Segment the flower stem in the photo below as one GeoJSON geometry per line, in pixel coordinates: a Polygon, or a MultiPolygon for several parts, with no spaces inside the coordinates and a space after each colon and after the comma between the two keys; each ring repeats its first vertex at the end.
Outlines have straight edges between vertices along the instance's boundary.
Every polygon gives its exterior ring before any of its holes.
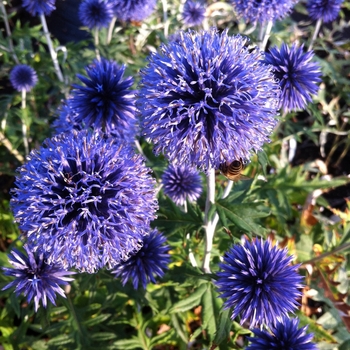
{"type": "Polygon", "coordinates": [[[302,263],[303,266],[310,264],[313,264],[329,256],[340,252],[344,250],[350,249],[350,243],[346,243],[342,245],[329,252],[327,252],[309,260],[302,263]]]}
{"type": "Polygon", "coordinates": [[[99,31],[97,27],[96,27],[94,31],[94,37],[95,51],[97,60],[101,61],[99,60],[101,59],[100,54],[98,49],[99,41],[99,31]]]}
{"type": "Polygon", "coordinates": [[[115,26],[116,20],[117,19],[114,15],[109,25],[107,39],[106,43],[107,45],[110,44],[110,43],[112,39],[114,26],[115,26]]]}
{"type": "Polygon", "coordinates": [[[207,195],[205,209],[205,216],[204,221],[206,233],[204,258],[202,267],[205,273],[211,273],[210,266],[210,260],[216,223],[209,218],[209,214],[211,207],[215,202],[215,169],[210,169],[207,178],[207,195]]]}
{"type": "Polygon", "coordinates": [[[322,18],[319,18],[316,23],[315,29],[311,40],[310,45],[308,49],[308,51],[311,51],[315,42],[316,39],[319,33],[322,23],[322,18]]]}
{"type": "Polygon", "coordinates": [[[8,139],[1,131],[0,133],[0,144],[3,144],[8,150],[20,163],[24,163],[24,158],[15,148],[14,150],[11,143],[8,139]]]}
{"type": "Polygon", "coordinates": [[[60,82],[64,82],[64,78],[59,65],[57,58],[57,54],[53,47],[53,44],[51,40],[46,21],[44,14],[43,13],[39,15],[41,16],[40,17],[43,28],[44,34],[46,38],[49,49],[50,54],[53,62],[56,74],[60,82]]]}
{"type": "Polygon", "coordinates": [[[265,51],[268,40],[270,36],[273,25],[273,21],[271,19],[267,24],[265,28],[265,31],[263,39],[261,45],[261,50],[265,51]]]}
{"type": "Polygon", "coordinates": [[[23,141],[25,150],[25,154],[28,155],[29,153],[29,145],[27,135],[27,126],[26,119],[27,119],[25,114],[26,108],[26,90],[24,89],[22,89],[22,101],[21,105],[22,113],[22,129],[23,141]]]}
{"type": "Polygon", "coordinates": [[[3,18],[5,26],[5,28],[9,44],[9,48],[13,58],[16,64],[19,64],[19,61],[17,56],[14,50],[13,42],[12,39],[12,35],[9,24],[6,11],[2,0],[0,2],[0,6],[3,14],[3,18]]]}
{"type": "Polygon", "coordinates": [[[167,4],[167,0],[162,0],[163,14],[164,32],[164,36],[168,38],[169,26],[167,14],[168,7],[167,4]]]}

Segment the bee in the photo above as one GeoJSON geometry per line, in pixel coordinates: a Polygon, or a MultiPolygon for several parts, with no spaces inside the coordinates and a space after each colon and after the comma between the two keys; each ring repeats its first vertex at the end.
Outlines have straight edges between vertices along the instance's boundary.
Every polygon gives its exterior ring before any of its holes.
{"type": "Polygon", "coordinates": [[[226,163],[222,163],[219,167],[219,169],[224,176],[228,179],[236,182],[240,180],[249,180],[250,178],[241,174],[245,167],[243,162],[241,158],[240,160],[235,160],[230,163],[224,162],[226,163]]]}

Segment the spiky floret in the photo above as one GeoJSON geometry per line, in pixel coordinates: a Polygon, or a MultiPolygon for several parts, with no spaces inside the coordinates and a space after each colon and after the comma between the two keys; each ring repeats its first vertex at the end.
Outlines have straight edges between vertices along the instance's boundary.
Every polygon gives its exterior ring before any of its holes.
{"type": "Polygon", "coordinates": [[[311,95],[316,95],[319,88],[320,87],[316,84],[321,81],[321,72],[319,64],[311,61],[314,55],[313,51],[311,51],[304,53],[303,49],[303,45],[299,47],[294,43],[290,49],[286,44],[283,43],[280,49],[276,47],[271,48],[266,54],[264,62],[269,65],[272,65],[275,75],[278,80],[281,87],[281,97],[279,106],[286,112],[305,108],[308,102],[312,101],[311,95]]]}
{"type": "Polygon", "coordinates": [[[22,0],[22,5],[25,9],[28,12],[33,16],[44,14],[45,15],[50,15],[52,11],[56,9],[55,4],[55,0],[22,0]]]}
{"type": "Polygon", "coordinates": [[[103,267],[112,268],[121,261],[125,260],[140,249],[140,242],[148,232],[150,221],[154,219],[157,206],[154,184],[149,169],[145,167],[143,158],[135,153],[127,144],[121,143],[114,137],[108,137],[97,131],[93,132],[85,130],[63,133],[46,140],[39,151],[32,151],[24,165],[20,167],[11,203],[15,218],[29,243],[39,251],[47,254],[48,263],[60,263],[66,269],[71,267],[91,273],[103,267]]]}
{"type": "Polygon", "coordinates": [[[14,248],[8,256],[9,260],[13,268],[2,267],[5,275],[8,276],[15,277],[15,280],[6,285],[2,290],[4,290],[15,287],[15,292],[18,297],[22,292],[26,297],[28,302],[34,300],[35,310],[36,312],[38,310],[40,301],[45,308],[47,307],[47,298],[53,304],[55,305],[56,293],[65,298],[66,297],[60,285],[68,285],[68,282],[72,281],[75,279],[65,276],[74,274],[76,272],[68,272],[58,265],[47,265],[44,253],[33,253],[31,248],[26,244],[24,248],[27,254],[25,254],[14,248]]]}
{"type": "Polygon", "coordinates": [[[275,325],[277,321],[282,319],[282,317],[295,310],[298,304],[297,300],[301,295],[300,291],[302,278],[297,271],[298,265],[294,266],[290,265],[293,256],[287,256],[287,249],[280,250],[277,246],[272,246],[271,241],[256,240],[251,242],[245,241],[244,245],[236,244],[225,254],[223,263],[220,264],[221,271],[217,273],[218,278],[216,284],[221,295],[221,297],[226,299],[224,304],[226,308],[234,308],[231,318],[234,319],[240,314],[242,324],[248,320],[250,323],[250,329],[260,325],[275,325]]]}
{"type": "Polygon", "coordinates": [[[246,21],[254,23],[265,23],[269,21],[273,21],[280,20],[287,16],[291,11],[291,10],[298,0],[231,0],[234,10],[238,17],[243,19],[246,21]]]}
{"type": "Polygon", "coordinates": [[[258,48],[247,49],[248,39],[240,36],[228,36],[227,31],[220,33],[215,29],[198,33],[193,31],[180,32],[173,41],[161,46],[160,50],[149,57],[149,65],[143,70],[138,102],[144,136],[155,145],[155,154],[164,153],[173,165],[184,164],[197,167],[205,171],[211,168],[218,168],[221,163],[235,159],[249,159],[251,151],[261,149],[263,144],[268,141],[275,125],[280,90],[270,67],[262,64],[263,54],[258,48]]]}
{"type": "Polygon", "coordinates": [[[270,331],[259,329],[257,328],[253,330],[255,336],[247,338],[251,342],[247,349],[248,350],[288,350],[316,350],[319,348],[312,342],[313,334],[306,334],[307,326],[299,328],[299,319],[296,318],[292,319],[284,317],[281,322],[277,322],[276,326],[272,326],[270,331]]]}
{"type": "Polygon", "coordinates": [[[200,25],[203,21],[205,17],[206,7],[204,1],[200,0],[186,0],[186,1],[183,8],[182,14],[183,20],[186,25],[191,26],[200,25]]]}
{"type": "Polygon", "coordinates": [[[170,256],[167,251],[171,248],[166,244],[166,238],[155,229],[150,232],[151,233],[143,238],[142,247],[137,253],[132,256],[126,261],[119,264],[113,272],[116,277],[120,277],[124,286],[128,281],[132,282],[134,289],[138,289],[139,283],[145,289],[149,282],[156,283],[155,277],[162,277],[167,269],[170,261],[170,256]]]}
{"type": "Polygon", "coordinates": [[[200,196],[202,192],[202,186],[201,179],[200,175],[197,170],[184,165],[177,166],[169,165],[163,174],[162,179],[164,193],[168,196],[178,205],[184,205],[186,202],[186,200],[192,201],[196,201],[200,196]]]}
{"type": "Polygon", "coordinates": [[[105,0],[84,0],[79,7],[79,17],[84,26],[88,27],[91,30],[95,28],[99,29],[104,27],[108,27],[110,22],[113,17],[113,13],[112,4],[105,0]]]}
{"type": "Polygon", "coordinates": [[[322,19],[324,23],[328,23],[334,21],[338,17],[340,10],[342,4],[344,0],[309,0],[306,4],[309,15],[313,20],[317,20],[322,19]]]}
{"type": "Polygon", "coordinates": [[[27,92],[31,90],[36,84],[38,80],[38,78],[35,70],[31,67],[27,65],[23,64],[19,64],[14,67],[11,71],[9,78],[12,85],[16,90],[20,92],[24,90],[27,92]]]}
{"type": "Polygon", "coordinates": [[[117,18],[124,21],[134,21],[138,22],[142,21],[148,17],[154,12],[156,5],[156,0],[111,0],[112,4],[113,4],[114,12],[117,18]]]}

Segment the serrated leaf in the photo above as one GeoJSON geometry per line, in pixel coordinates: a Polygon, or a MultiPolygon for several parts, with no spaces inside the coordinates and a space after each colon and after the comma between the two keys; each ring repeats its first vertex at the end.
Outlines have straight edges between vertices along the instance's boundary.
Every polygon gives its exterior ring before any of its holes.
{"type": "Polygon", "coordinates": [[[95,317],[85,321],[82,323],[86,326],[89,327],[100,324],[101,323],[107,320],[112,315],[108,314],[102,314],[95,317]]]}
{"type": "Polygon", "coordinates": [[[211,283],[208,283],[206,292],[203,294],[202,301],[202,315],[203,325],[207,331],[210,340],[213,340],[217,330],[216,319],[216,311],[219,310],[218,303],[219,301],[211,283]]]}
{"type": "Polygon", "coordinates": [[[220,345],[223,341],[228,339],[230,335],[230,330],[232,325],[232,321],[230,317],[231,311],[230,309],[227,309],[220,312],[217,328],[217,329],[214,340],[213,341],[213,345],[220,345]]]}
{"type": "Polygon", "coordinates": [[[183,299],[173,305],[173,306],[170,310],[171,313],[174,313],[187,311],[199,305],[201,300],[202,295],[206,292],[207,288],[206,284],[202,284],[191,294],[185,299],[183,299]]]}
{"type": "Polygon", "coordinates": [[[48,345],[53,346],[58,346],[73,343],[74,341],[72,336],[67,334],[61,334],[63,335],[59,335],[51,339],[47,342],[48,345]]]}
{"type": "Polygon", "coordinates": [[[141,344],[138,338],[134,337],[131,339],[127,339],[119,340],[113,343],[113,349],[128,350],[132,350],[139,349],[139,348],[143,349],[143,344],[141,344]]]}
{"type": "Polygon", "coordinates": [[[107,341],[115,339],[116,337],[115,333],[109,332],[99,332],[95,333],[92,333],[91,335],[91,339],[95,341],[107,341]]]}
{"type": "Polygon", "coordinates": [[[267,166],[269,163],[268,158],[265,152],[263,151],[261,151],[257,153],[258,159],[258,161],[262,168],[264,176],[267,176],[267,172],[266,170],[267,166]]]}

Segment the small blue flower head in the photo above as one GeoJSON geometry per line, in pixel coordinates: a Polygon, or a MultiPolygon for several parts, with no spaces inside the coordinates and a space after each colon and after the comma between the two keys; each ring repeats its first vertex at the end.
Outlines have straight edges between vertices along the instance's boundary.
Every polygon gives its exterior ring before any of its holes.
{"type": "Polygon", "coordinates": [[[6,285],[2,290],[8,289],[15,286],[15,292],[18,297],[22,293],[26,296],[28,303],[34,298],[35,310],[37,312],[40,301],[45,308],[47,307],[47,297],[55,306],[56,292],[65,298],[64,292],[60,287],[60,285],[68,285],[68,282],[73,281],[73,278],[66,277],[66,275],[71,275],[75,273],[66,271],[57,265],[48,265],[45,258],[44,254],[33,253],[31,249],[26,244],[24,247],[27,255],[15,249],[8,255],[9,261],[13,267],[13,268],[2,267],[5,275],[15,277],[15,280],[6,285]]]}
{"type": "Polygon", "coordinates": [[[10,74],[10,81],[12,85],[16,90],[20,92],[24,90],[28,92],[35,86],[38,80],[37,74],[33,68],[27,65],[23,64],[20,64],[15,66],[12,70],[10,74]]]}
{"type": "Polygon", "coordinates": [[[55,4],[55,0],[22,0],[22,5],[25,9],[28,12],[33,16],[44,14],[45,15],[50,15],[52,11],[56,9],[55,4]]]}
{"type": "Polygon", "coordinates": [[[102,0],[84,0],[79,7],[79,17],[84,26],[88,27],[91,31],[94,27],[99,29],[103,27],[108,27],[110,22],[113,17],[113,13],[112,6],[108,1],[102,0]]]}
{"type": "Polygon", "coordinates": [[[319,87],[317,83],[321,81],[321,72],[319,64],[311,61],[314,55],[312,51],[304,53],[303,50],[303,45],[299,47],[295,44],[290,48],[285,44],[283,44],[279,50],[277,47],[271,48],[265,57],[265,63],[273,66],[274,73],[280,84],[281,90],[280,108],[287,112],[294,110],[303,109],[306,107],[307,103],[312,101],[311,95],[317,94],[319,87]]]}
{"type": "Polygon", "coordinates": [[[155,277],[157,276],[161,278],[167,269],[170,261],[170,255],[168,254],[169,246],[165,244],[166,238],[154,228],[151,233],[143,238],[142,248],[134,255],[130,257],[127,261],[121,262],[113,272],[116,277],[120,277],[124,286],[128,280],[132,282],[134,289],[138,289],[139,282],[145,290],[145,288],[149,282],[156,283],[155,277]]]}
{"type": "Polygon", "coordinates": [[[46,140],[40,150],[32,151],[24,165],[20,167],[11,203],[15,218],[28,242],[40,252],[46,253],[48,264],[59,263],[66,269],[73,267],[81,271],[92,273],[105,266],[110,269],[139,250],[143,238],[149,231],[150,221],[155,218],[155,212],[158,208],[153,179],[150,174],[150,169],[146,168],[142,157],[135,154],[133,149],[112,136],[108,137],[100,132],[87,130],[73,130],[46,140]]]}
{"type": "Polygon", "coordinates": [[[95,60],[92,65],[88,66],[86,70],[88,77],[83,76],[79,74],[77,76],[85,85],[73,85],[72,97],[68,101],[71,118],[74,123],[73,127],[76,128],[86,127],[101,128],[108,133],[114,131],[123,136],[122,139],[134,138],[136,131],[135,102],[134,92],[130,88],[133,83],[132,77],[123,78],[125,66],[119,66],[113,61],[102,58],[100,61],[95,60]]]}
{"type": "Polygon", "coordinates": [[[284,317],[281,322],[277,322],[276,326],[271,326],[271,332],[257,328],[253,330],[255,336],[247,339],[252,343],[247,348],[247,350],[287,350],[316,350],[319,348],[312,342],[313,334],[306,334],[307,326],[298,329],[299,323],[299,319],[296,318],[292,319],[284,317]]]}
{"type": "Polygon", "coordinates": [[[344,0],[308,0],[307,5],[306,5],[310,18],[316,21],[322,19],[324,23],[332,22],[338,17],[340,10],[342,4],[344,0]]]}
{"type": "Polygon", "coordinates": [[[186,202],[186,200],[192,201],[196,201],[200,196],[202,191],[202,187],[201,178],[197,170],[193,168],[183,165],[175,166],[170,164],[165,171],[162,177],[162,181],[163,185],[164,193],[168,196],[174,201],[176,205],[184,205],[186,202]]]}
{"type": "Polygon", "coordinates": [[[206,7],[203,1],[199,0],[186,0],[185,4],[184,5],[182,14],[183,20],[186,25],[191,26],[200,25],[203,21],[205,17],[206,7]]]}
{"type": "Polygon", "coordinates": [[[298,0],[231,0],[234,10],[238,17],[242,18],[246,21],[253,23],[265,23],[269,21],[273,21],[280,20],[284,18],[290,13],[292,8],[298,0]]]}
{"type": "Polygon", "coordinates": [[[148,66],[143,70],[138,102],[143,133],[147,139],[155,145],[154,150],[156,154],[164,153],[173,165],[183,164],[196,167],[204,171],[211,168],[218,169],[220,164],[235,159],[249,159],[252,150],[261,150],[263,144],[268,141],[275,125],[280,89],[270,68],[261,63],[263,53],[257,48],[247,49],[247,39],[240,36],[228,36],[227,31],[220,33],[214,28],[209,31],[196,32],[192,31],[180,32],[173,41],[161,47],[159,52],[151,55],[148,66]]]}
{"type": "Polygon", "coordinates": [[[119,20],[140,22],[151,15],[154,11],[156,6],[156,0],[111,0],[114,10],[115,15],[119,20]]]}
{"type": "Polygon", "coordinates": [[[301,288],[302,277],[297,272],[299,265],[291,266],[290,264],[292,257],[287,255],[287,250],[278,249],[277,246],[272,246],[271,242],[256,239],[254,242],[245,241],[244,245],[235,245],[224,255],[224,262],[219,264],[221,271],[217,273],[218,279],[216,283],[222,298],[227,298],[224,304],[225,308],[234,308],[231,318],[234,319],[240,314],[242,324],[249,320],[251,329],[261,325],[273,325],[285,315],[295,310],[298,304],[296,300],[302,295],[298,288],[301,288]]]}

